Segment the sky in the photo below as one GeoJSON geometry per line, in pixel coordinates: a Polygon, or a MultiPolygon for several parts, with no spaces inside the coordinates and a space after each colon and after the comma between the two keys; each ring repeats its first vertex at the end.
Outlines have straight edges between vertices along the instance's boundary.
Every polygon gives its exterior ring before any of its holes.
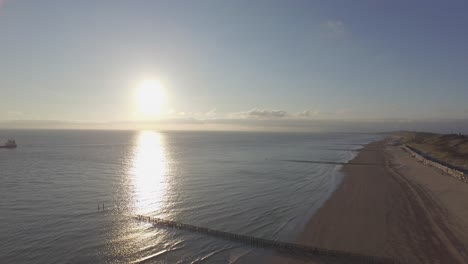
{"type": "Polygon", "coordinates": [[[149,1],[0,0],[0,91],[3,99],[0,105],[0,127],[13,127],[27,123],[31,126],[60,126],[64,124],[105,128],[144,128],[149,126],[218,129],[255,128],[287,130],[292,127],[301,130],[333,129],[338,130],[359,130],[364,122],[372,130],[411,128],[408,124],[426,124],[418,128],[438,127],[437,122],[451,122],[451,129],[468,129],[465,120],[468,115],[468,33],[468,1],[389,1],[379,0],[357,1],[277,1],[273,0],[205,1],[149,1]],[[165,94],[158,116],[141,114],[135,94],[144,80],[156,80],[165,94]]]}

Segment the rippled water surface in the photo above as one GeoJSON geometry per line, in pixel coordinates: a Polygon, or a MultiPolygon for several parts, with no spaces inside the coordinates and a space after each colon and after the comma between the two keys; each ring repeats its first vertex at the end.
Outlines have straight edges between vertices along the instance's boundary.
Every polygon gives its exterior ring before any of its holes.
{"type": "Polygon", "coordinates": [[[131,219],[132,215],[143,214],[210,228],[276,240],[293,241],[313,214],[323,203],[340,181],[341,176],[338,165],[284,162],[284,159],[312,160],[346,162],[353,157],[360,146],[378,138],[378,135],[325,133],[317,134],[202,132],[109,131],[5,131],[0,131],[0,141],[14,136],[20,147],[15,150],[0,149],[0,263],[114,263],[118,262],[179,263],[232,263],[257,262],[275,253],[239,243],[169,228],[155,228],[131,219]],[[98,210],[98,203],[104,203],[105,211],[98,210]]]}

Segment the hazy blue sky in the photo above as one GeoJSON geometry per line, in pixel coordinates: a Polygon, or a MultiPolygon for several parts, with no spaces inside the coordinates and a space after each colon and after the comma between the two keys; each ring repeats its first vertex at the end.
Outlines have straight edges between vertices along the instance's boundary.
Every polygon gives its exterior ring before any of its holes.
{"type": "Polygon", "coordinates": [[[136,114],[134,92],[139,82],[145,79],[158,79],[163,85],[166,96],[164,112],[158,119],[184,118],[205,119],[346,119],[408,119],[465,118],[468,114],[468,1],[386,1],[380,0],[358,1],[272,1],[110,1],[43,0],[39,1],[3,0],[0,9],[0,89],[1,93],[0,120],[119,121],[149,119],[136,114]]]}

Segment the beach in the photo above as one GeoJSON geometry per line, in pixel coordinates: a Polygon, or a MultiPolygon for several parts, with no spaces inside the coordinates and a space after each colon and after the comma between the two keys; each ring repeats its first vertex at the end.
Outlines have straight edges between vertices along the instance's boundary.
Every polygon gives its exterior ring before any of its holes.
{"type": "MultiPolygon", "coordinates": [[[[468,233],[468,185],[441,173],[434,168],[419,163],[399,147],[391,144],[391,138],[366,145],[355,158],[342,168],[344,179],[337,189],[327,201],[317,212],[306,226],[297,242],[306,245],[376,256],[388,257],[404,263],[467,263],[468,233]],[[355,165],[360,163],[369,165],[355,165]]],[[[301,263],[305,260],[294,260],[278,257],[277,261],[283,263],[301,263]]]]}

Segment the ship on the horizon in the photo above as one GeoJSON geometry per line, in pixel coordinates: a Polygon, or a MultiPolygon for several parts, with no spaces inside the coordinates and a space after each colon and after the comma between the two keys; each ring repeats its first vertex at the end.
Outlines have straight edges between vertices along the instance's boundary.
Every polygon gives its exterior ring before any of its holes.
{"type": "Polygon", "coordinates": [[[4,145],[0,145],[0,148],[4,148],[11,149],[17,148],[17,145],[15,140],[9,139],[4,145]]]}

